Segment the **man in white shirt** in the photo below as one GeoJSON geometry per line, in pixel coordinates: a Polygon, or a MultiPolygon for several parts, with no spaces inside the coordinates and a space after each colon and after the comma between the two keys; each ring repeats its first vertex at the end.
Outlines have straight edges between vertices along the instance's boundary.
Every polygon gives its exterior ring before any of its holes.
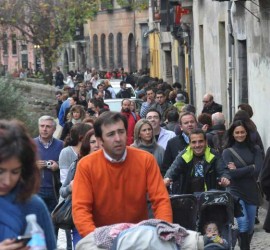
{"type": "Polygon", "coordinates": [[[153,108],[152,108],[148,110],[146,114],[146,119],[149,120],[153,128],[154,135],[158,144],[164,148],[165,151],[167,144],[170,139],[176,136],[176,134],[172,131],[167,130],[161,127],[160,128],[161,120],[161,115],[159,111],[153,108]]]}

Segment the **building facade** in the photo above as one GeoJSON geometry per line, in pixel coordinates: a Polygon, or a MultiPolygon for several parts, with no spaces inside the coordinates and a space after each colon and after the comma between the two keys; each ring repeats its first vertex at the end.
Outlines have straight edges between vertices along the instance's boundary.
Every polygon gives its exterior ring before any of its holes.
{"type": "Polygon", "coordinates": [[[93,19],[88,21],[84,26],[81,32],[82,36],[69,43],[64,46],[61,60],[64,71],[80,69],[81,70],[93,67],[100,71],[107,71],[115,69],[119,69],[123,67],[126,72],[134,72],[143,69],[148,68],[149,54],[148,38],[143,36],[148,29],[148,24],[147,20],[148,16],[148,11],[136,11],[129,8],[124,8],[118,5],[116,1],[112,1],[112,6],[110,9],[102,8],[93,19]]]}
{"type": "Polygon", "coordinates": [[[15,30],[0,28],[0,74],[3,75],[8,74],[18,74],[20,70],[25,70],[29,69],[32,70],[36,70],[42,67],[41,63],[41,58],[39,48],[38,46],[28,43],[20,38],[22,37],[19,31],[15,30]]]}
{"type": "Polygon", "coordinates": [[[216,101],[223,104],[223,109],[229,123],[230,122],[240,103],[248,103],[254,108],[254,120],[262,137],[265,147],[270,146],[270,139],[268,135],[268,126],[270,118],[267,114],[267,108],[270,104],[268,95],[270,92],[270,83],[269,85],[270,73],[269,67],[270,59],[270,28],[269,24],[270,20],[270,2],[267,0],[245,1],[231,1],[193,0],[194,42],[193,56],[194,60],[194,76],[195,98],[198,111],[202,110],[202,97],[207,92],[213,93],[216,101]]]}

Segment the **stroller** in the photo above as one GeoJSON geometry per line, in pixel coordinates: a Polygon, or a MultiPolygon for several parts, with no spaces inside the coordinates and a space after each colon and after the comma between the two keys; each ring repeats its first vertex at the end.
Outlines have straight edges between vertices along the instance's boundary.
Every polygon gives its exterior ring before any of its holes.
{"type": "Polygon", "coordinates": [[[197,227],[197,220],[198,206],[197,199],[194,195],[190,194],[184,194],[182,195],[174,195],[170,196],[171,204],[173,212],[173,223],[174,223],[178,224],[187,229],[191,230],[196,231],[197,227]]]}
{"type": "MultiPolygon", "coordinates": [[[[213,190],[194,195],[190,194],[178,195],[174,195],[170,196],[173,213],[173,223],[176,223],[191,230],[195,230],[203,235],[204,233],[204,225],[208,222],[214,222],[219,226],[219,231],[222,236],[228,243],[228,247],[223,249],[234,249],[236,242],[236,237],[237,233],[232,227],[234,220],[234,202],[232,197],[230,193],[223,191],[213,190]]],[[[222,247],[220,244],[212,243],[204,247],[206,249],[222,249],[222,247]]]]}

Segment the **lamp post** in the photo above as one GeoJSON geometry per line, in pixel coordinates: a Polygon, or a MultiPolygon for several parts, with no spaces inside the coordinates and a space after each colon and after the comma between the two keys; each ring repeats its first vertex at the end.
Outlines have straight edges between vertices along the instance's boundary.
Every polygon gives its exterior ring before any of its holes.
{"type": "Polygon", "coordinates": [[[38,72],[41,68],[41,64],[40,49],[40,45],[36,44],[38,45],[35,44],[34,46],[35,52],[35,71],[38,72]]]}

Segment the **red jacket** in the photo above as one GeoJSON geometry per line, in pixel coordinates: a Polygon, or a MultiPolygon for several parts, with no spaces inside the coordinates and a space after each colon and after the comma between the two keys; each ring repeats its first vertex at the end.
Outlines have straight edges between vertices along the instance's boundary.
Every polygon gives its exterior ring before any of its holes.
{"type": "Polygon", "coordinates": [[[138,120],[140,120],[140,117],[136,114],[133,112],[122,112],[120,113],[126,117],[128,122],[127,137],[127,145],[130,146],[134,141],[134,131],[135,125],[138,120]]]}

